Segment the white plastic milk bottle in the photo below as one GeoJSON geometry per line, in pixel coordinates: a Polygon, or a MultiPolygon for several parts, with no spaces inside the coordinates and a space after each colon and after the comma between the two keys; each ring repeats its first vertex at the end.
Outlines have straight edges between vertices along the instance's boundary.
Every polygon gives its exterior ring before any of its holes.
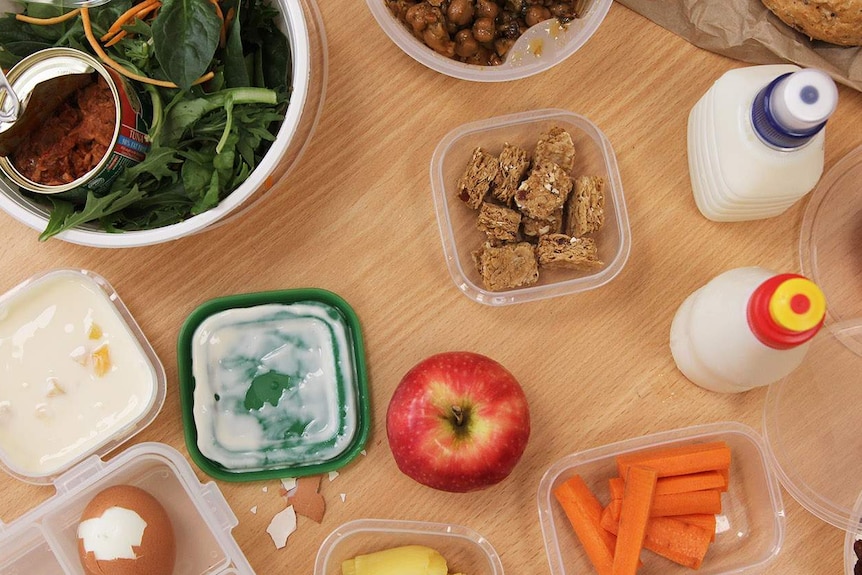
{"type": "Polygon", "coordinates": [[[822,175],[824,164],[825,124],[837,105],[838,92],[834,82],[825,72],[815,69],[802,69],[794,65],[762,65],[731,70],[720,77],[692,109],[688,123],[688,158],[693,195],[698,208],[706,218],[716,221],[738,221],[760,219],[779,215],[814,188],[822,175]]]}
{"type": "Polygon", "coordinates": [[[814,336],[821,327],[825,317],[826,304],[822,291],[812,281],[795,274],[780,274],[758,267],[744,267],[724,272],[690,295],[679,308],[673,320],[670,333],[670,348],[677,367],[692,382],[709,390],[727,393],[740,392],[775,382],[785,377],[801,363],[814,336]]]}

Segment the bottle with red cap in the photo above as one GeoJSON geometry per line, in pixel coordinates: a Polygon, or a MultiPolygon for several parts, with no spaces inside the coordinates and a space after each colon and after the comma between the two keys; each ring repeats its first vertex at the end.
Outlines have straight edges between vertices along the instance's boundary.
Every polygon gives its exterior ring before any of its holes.
{"type": "Polygon", "coordinates": [[[777,273],[758,267],[744,267],[724,272],[690,295],[678,309],[672,323],[670,335],[671,352],[678,368],[692,382],[709,390],[726,393],[741,392],[776,382],[788,375],[802,362],[811,341],[824,322],[826,307],[825,297],[817,285],[810,280],[797,274],[777,273]]]}

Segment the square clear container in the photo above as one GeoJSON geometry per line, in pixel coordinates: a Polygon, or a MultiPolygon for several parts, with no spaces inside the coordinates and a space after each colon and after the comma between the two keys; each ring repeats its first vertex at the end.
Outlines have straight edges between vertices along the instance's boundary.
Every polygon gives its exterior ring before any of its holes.
{"type": "MultiPolygon", "coordinates": [[[[593,568],[562,509],[553,496],[553,489],[574,475],[580,475],[603,505],[609,500],[608,479],[617,475],[615,460],[618,455],[642,450],[724,440],[731,448],[732,458],[728,491],[722,494],[722,512],[717,518],[716,536],[698,573],[702,575],[718,575],[736,573],[763,568],[779,553],[784,539],[784,511],[779,484],[770,468],[767,450],[763,440],[753,429],[737,422],[724,422],[678,429],[630,439],[566,456],[550,467],[541,480],[538,492],[538,509],[551,575],[577,575],[593,572],[593,568]]],[[[690,569],[674,563],[648,551],[641,553],[643,567],[637,572],[642,575],[671,575],[691,573],[690,569]]]]}
{"type": "Polygon", "coordinates": [[[436,550],[446,559],[450,573],[466,573],[470,575],[504,575],[502,563],[495,549],[483,536],[471,529],[460,525],[411,521],[372,519],[362,519],[348,522],[340,526],[323,541],[316,557],[314,575],[342,575],[341,562],[360,555],[406,545],[423,545],[436,550]]]}
{"type": "MultiPolygon", "coordinates": [[[[103,297],[106,304],[116,315],[109,320],[117,320],[127,333],[120,333],[113,341],[127,338],[134,354],[150,375],[151,386],[148,403],[133,417],[122,425],[112,425],[111,431],[88,448],[57,467],[42,471],[24,469],[12,456],[8,446],[0,445],[0,468],[18,479],[35,484],[48,484],[81,461],[94,454],[101,457],[109,453],[141,431],[151,423],[159,412],[164,402],[166,393],[166,375],[162,364],[148,340],[115,290],[103,277],[89,270],[77,269],[57,269],[33,276],[0,296],[0,325],[7,319],[9,314],[29,296],[38,297],[39,290],[56,282],[75,280],[84,289],[95,294],[98,302],[103,297]]],[[[33,361],[46,361],[43,356],[33,356],[33,361]]],[[[0,403],[4,402],[4,393],[0,387],[0,403]]]]}
{"type": "Polygon", "coordinates": [[[0,524],[0,574],[9,575],[86,575],[80,563],[77,547],[77,526],[84,508],[96,494],[108,487],[116,485],[133,485],[150,493],[161,503],[169,515],[176,539],[177,557],[173,575],[255,575],[230,532],[239,523],[215,483],[200,484],[188,463],[179,452],[167,445],[156,443],[140,443],[123,452],[107,463],[93,456],[55,480],[56,494],[46,501],[8,525],[0,524]]]}
{"type": "Polygon", "coordinates": [[[600,287],[615,278],[623,269],[631,250],[631,236],[627,211],[616,158],[611,144],[598,127],[585,117],[565,110],[545,109],[485,119],[463,125],[445,135],[435,150],[430,167],[431,186],[445,260],[450,274],[457,288],[468,297],[482,304],[500,306],[572,294],[600,287]],[[501,291],[485,290],[471,254],[483,245],[486,235],[477,228],[477,211],[470,209],[456,195],[456,186],[475,148],[481,147],[491,154],[499,154],[505,143],[521,146],[531,154],[542,132],[556,126],[563,128],[571,134],[576,151],[573,175],[601,176],[606,180],[605,202],[605,223],[597,233],[591,235],[596,241],[601,267],[588,271],[540,269],[539,280],[534,285],[501,291]]]}

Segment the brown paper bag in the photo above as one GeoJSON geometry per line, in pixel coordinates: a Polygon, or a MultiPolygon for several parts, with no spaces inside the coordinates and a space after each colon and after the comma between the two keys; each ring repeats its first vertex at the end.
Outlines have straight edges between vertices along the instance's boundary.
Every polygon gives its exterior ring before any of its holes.
{"type": "Polygon", "coordinates": [[[821,68],[831,74],[836,81],[862,91],[862,47],[842,47],[810,39],[786,25],[766,8],[759,0],[616,0],[621,4],[644,16],[664,28],[681,36],[696,46],[739,60],[755,64],[762,64],[791,62],[800,66],[821,68]]]}

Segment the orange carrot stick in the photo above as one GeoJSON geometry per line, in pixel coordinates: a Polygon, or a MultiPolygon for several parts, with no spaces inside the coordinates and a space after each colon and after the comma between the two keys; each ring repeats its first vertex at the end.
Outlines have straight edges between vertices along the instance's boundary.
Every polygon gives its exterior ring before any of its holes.
{"type": "Polygon", "coordinates": [[[711,541],[715,541],[716,523],[716,516],[713,514],[690,514],[688,515],[681,515],[671,517],[674,519],[691,525],[695,525],[708,531],[711,535],[711,541]]]}
{"type": "Polygon", "coordinates": [[[660,517],[697,514],[716,514],[721,512],[721,493],[717,490],[698,491],[664,495],[654,497],[652,512],[652,517],[660,517]]]}
{"type": "MultiPolygon", "coordinates": [[[[709,531],[699,526],[683,522],[671,517],[650,518],[647,525],[644,538],[643,547],[676,563],[697,570],[701,565],[711,542],[711,536],[709,531]]],[[[608,507],[602,517],[602,525],[612,533],[619,532],[619,523],[609,519],[610,515],[608,507]]]]}
{"type": "Polygon", "coordinates": [[[600,575],[612,575],[616,537],[601,527],[600,523],[601,519],[602,507],[581,477],[576,475],[554,489],[553,493],[565,512],[590,561],[600,575]]]}
{"type": "Polygon", "coordinates": [[[647,525],[650,515],[657,475],[656,471],[650,468],[630,466],[626,477],[624,494],[621,500],[619,525],[614,555],[613,570],[613,575],[635,575],[638,567],[639,557],[643,544],[647,525]]]}
{"type": "MultiPolygon", "coordinates": [[[[706,490],[705,491],[689,492],[657,496],[653,497],[651,512],[651,517],[660,517],[682,515],[705,514],[716,514],[721,512],[721,496],[718,490],[706,490]]],[[[621,499],[612,499],[608,506],[616,519],[620,518],[621,499]]]]}
{"type": "MultiPolygon", "coordinates": [[[[718,471],[706,471],[704,472],[659,478],[656,483],[655,496],[711,489],[717,489],[721,491],[727,491],[726,477],[718,471]]],[[[609,480],[609,488],[612,498],[621,498],[625,484],[624,480],[620,477],[614,477],[609,480]]]]}
{"type": "Polygon", "coordinates": [[[711,542],[711,534],[706,530],[698,526],[678,521],[672,518],[655,518],[650,521],[644,544],[646,548],[676,563],[698,570],[702,564],[711,542]]]}
{"type": "Polygon", "coordinates": [[[617,457],[617,464],[620,477],[625,477],[628,468],[633,465],[648,467],[655,469],[659,477],[663,477],[726,469],[730,466],[731,455],[730,449],[724,441],[697,444],[692,444],[668,448],[662,448],[626,454],[617,457]]]}

